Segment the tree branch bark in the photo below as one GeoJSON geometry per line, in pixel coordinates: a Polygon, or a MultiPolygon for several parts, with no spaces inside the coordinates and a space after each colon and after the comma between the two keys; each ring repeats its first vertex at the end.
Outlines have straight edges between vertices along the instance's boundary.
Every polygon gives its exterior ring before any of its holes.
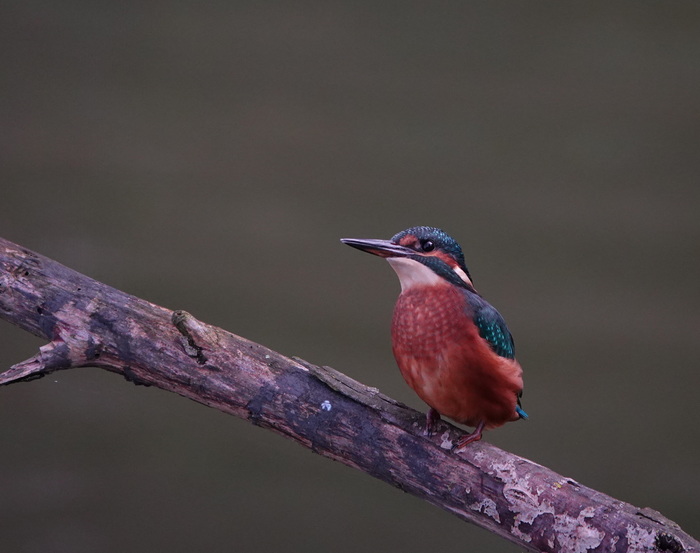
{"type": "Polygon", "coordinates": [[[471,444],[463,453],[453,454],[449,448],[464,432],[444,422],[434,437],[422,436],[423,415],[328,367],[320,367],[279,353],[198,320],[184,311],[171,311],[115,289],[4,239],[0,239],[0,317],[48,341],[36,355],[0,374],[0,385],[38,378],[57,370],[93,366],[120,374],[136,384],[158,386],[291,438],[321,455],[354,467],[484,528],[531,551],[700,552],[700,544],[671,521],[651,509],[641,509],[609,497],[539,465],[482,442],[471,444]]]}

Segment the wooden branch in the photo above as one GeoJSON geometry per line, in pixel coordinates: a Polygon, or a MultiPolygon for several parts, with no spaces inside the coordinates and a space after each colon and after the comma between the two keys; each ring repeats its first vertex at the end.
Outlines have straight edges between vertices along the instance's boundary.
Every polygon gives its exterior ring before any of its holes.
{"type": "Polygon", "coordinates": [[[535,463],[506,452],[484,442],[474,443],[457,456],[449,448],[464,432],[444,422],[433,438],[422,435],[423,415],[334,370],[284,356],[265,347],[199,321],[184,311],[173,312],[95,281],[45,257],[0,238],[0,317],[49,341],[36,355],[0,374],[0,385],[29,380],[57,370],[93,365],[120,374],[136,384],[157,386],[242,418],[290,438],[321,455],[354,467],[499,535],[531,551],[700,552],[700,544],[671,521],[651,509],[640,509],[591,489],[535,463]]]}

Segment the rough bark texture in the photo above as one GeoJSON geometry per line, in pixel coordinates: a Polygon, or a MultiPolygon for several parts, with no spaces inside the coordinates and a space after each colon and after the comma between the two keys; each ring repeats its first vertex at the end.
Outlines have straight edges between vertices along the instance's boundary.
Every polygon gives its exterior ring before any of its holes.
{"type": "Polygon", "coordinates": [[[474,443],[457,456],[449,448],[464,433],[444,422],[434,437],[422,436],[423,415],[330,368],[287,357],[221,329],[200,322],[185,312],[168,310],[95,281],[60,264],[0,238],[0,317],[50,342],[35,356],[0,374],[0,385],[40,377],[55,370],[93,365],[120,374],[137,384],[158,386],[287,436],[322,455],[354,467],[533,551],[583,552],[588,551],[667,552],[700,551],[700,544],[654,510],[638,508],[605,495],[528,460],[512,455],[484,442],[474,443]]]}

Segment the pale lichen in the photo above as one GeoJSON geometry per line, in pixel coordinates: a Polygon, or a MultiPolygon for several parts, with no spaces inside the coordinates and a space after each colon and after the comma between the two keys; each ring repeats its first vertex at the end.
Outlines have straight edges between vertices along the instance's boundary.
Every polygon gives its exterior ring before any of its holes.
{"type": "Polygon", "coordinates": [[[495,521],[500,524],[501,520],[497,508],[496,502],[489,498],[485,498],[478,502],[475,502],[469,505],[469,508],[475,511],[483,513],[491,518],[495,521]]]}
{"type": "Polygon", "coordinates": [[[655,550],[655,534],[651,531],[640,527],[636,525],[627,525],[626,530],[626,536],[628,543],[628,547],[629,551],[655,550]]]}
{"type": "Polygon", "coordinates": [[[604,533],[586,521],[596,515],[593,506],[582,509],[576,517],[563,513],[557,513],[553,503],[544,492],[561,489],[565,482],[558,481],[550,485],[536,480],[536,476],[518,474],[516,459],[501,462],[491,463],[489,472],[503,483],[503,495],[515,517],[511,533],[524,542],[531,542],[530,529],[539,517],[548,515],[552,521],[547,523],[555,533],[549,540],[551,548],[557,545],[563,551],[575,553],[584,553],[599,546],[603,541],[604,533]]]}
{"type": "Polygon", "coordinates": [[[450,450],[453,446],[453,442],[450,437],[450,433],[451,432],[447,431],[440,436],[441,440],[440,447],[443,449],[450,450]]]}
{"type": "Polygon", "coordinates": [[[587,507],[582,510],[576,518],[565,514],[556,515],[554,518],[553,529],[555,530],[561,550],[574,553],[583,553],[596,548],[601,544],[604,537],[604,533],[591,525],[585,520],[595,516],[595,509],[592,507],[587,507]]]}

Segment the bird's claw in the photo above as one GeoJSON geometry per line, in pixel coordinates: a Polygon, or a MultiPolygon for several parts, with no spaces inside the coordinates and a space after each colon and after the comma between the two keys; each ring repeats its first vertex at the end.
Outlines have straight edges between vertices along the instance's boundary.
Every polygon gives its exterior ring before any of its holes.
{"type": "Polygon", "coordinates": [[[452,449],[452,452],[457,453],[461,452],[467,445],[473,442],[481,440],[482,436],[482,432],[484,428],[485,424],[482,420],[478,425],[472,433],[466,435],[459,439],[452,449]]]}

